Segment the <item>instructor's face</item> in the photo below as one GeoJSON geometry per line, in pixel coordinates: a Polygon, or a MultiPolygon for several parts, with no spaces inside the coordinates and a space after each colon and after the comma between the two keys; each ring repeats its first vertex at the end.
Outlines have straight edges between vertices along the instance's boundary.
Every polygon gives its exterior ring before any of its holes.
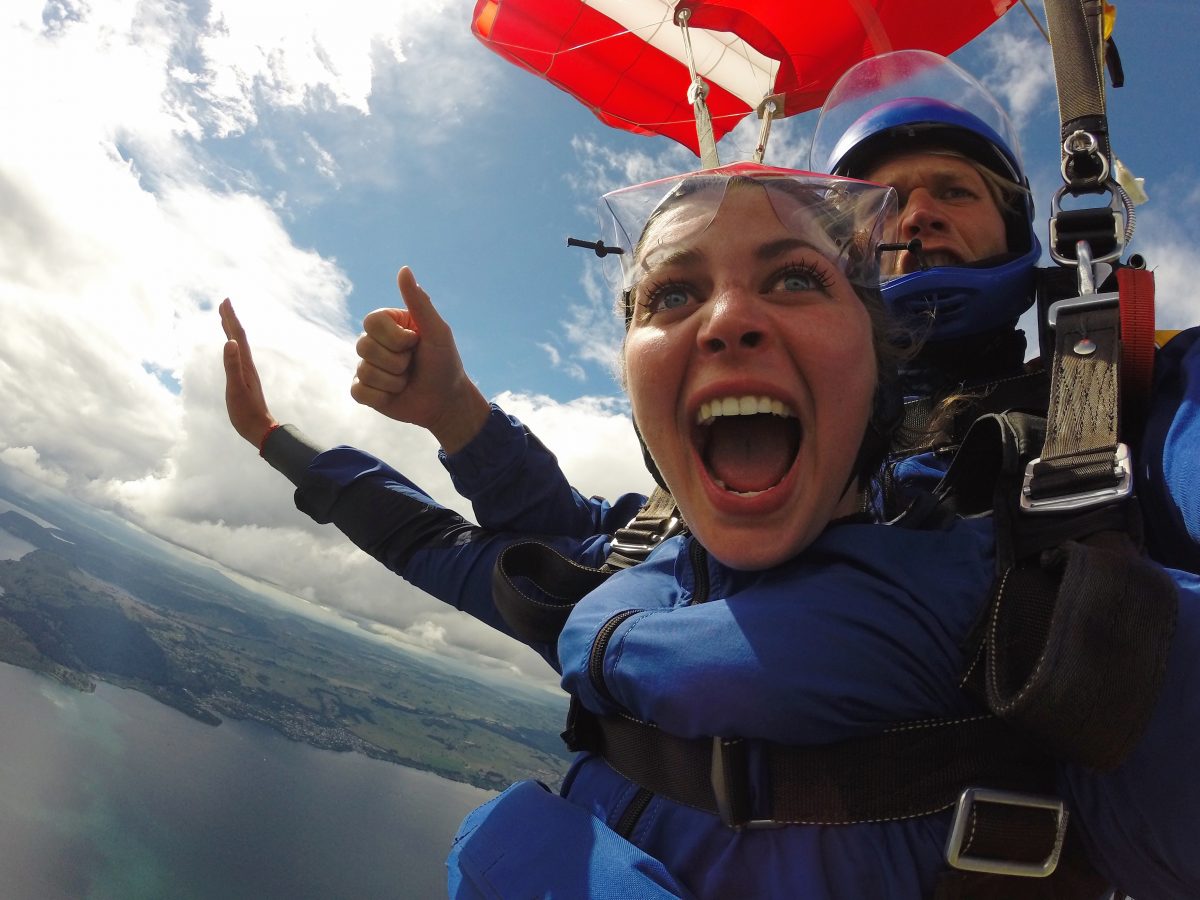
{"type": "MultiPolygon", "coordinates": [[[[962,265],[1005,253],[1008,249],[1004,219],[982,175],[968,161],[933,153],[908,153],[888,160],[867,173],[867,180],[893,186],[897,191],[899,207],[897,240],[907,241],[917,238],[921,241],[921,254],[927,266],[947,266],[962,265]]],[[[906,274],[921,268],[921,259],[915,254],[903,250],[895,256],[891,275],[906,274]]]]}

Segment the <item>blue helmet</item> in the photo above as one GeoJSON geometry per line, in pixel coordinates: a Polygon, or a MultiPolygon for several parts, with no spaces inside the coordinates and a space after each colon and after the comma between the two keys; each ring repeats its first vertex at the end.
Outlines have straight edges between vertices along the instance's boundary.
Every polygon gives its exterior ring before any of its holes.
{"type": "Polygon", "coordinates": [[[1019,202],[1003,208],[1009,255],[977,265],[941,266],[901,275],[886,282],[882,290],[885,305],[903,321],[923,323],[922,334],[929,341],[951,340],[1012,326],[1034,302],[1036,266],[1042,251],[1033,227],[1033,204],[1015,136],[1005,113],[981,84],[951,62],[927,51],[898,51],[868,60],[851,69],[833,90],[822,111],[813,146],[811,165],[837,175],[861,178],[890,156],[933,149],[954,150],[1020,188],[1019,202]],[[843,125],[850,114],[856,114],[847,128],[843,125]]]}

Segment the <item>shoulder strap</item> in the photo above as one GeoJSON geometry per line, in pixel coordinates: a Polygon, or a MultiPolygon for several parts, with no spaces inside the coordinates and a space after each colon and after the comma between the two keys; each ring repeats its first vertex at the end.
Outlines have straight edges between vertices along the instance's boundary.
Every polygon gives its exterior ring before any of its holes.
{"type": "Polygon", "coordinates": [[[605,564],[599,568],[585,566],[563,555],[547,544],[534,540],[517,543],[503,550],[497,559],[492,576],[493,601],[514,636],[527,643],[552,644],[556,641],[574,605],[585,595],[599,586],[613,573],[641,562],[665,539],[686,530],[670,495],[664,488],[658,488],[628,525],[616,532],[605,564]]]}
{"type": "MultiPolygon", "coordinates": [[[[1017,486],[1019,457],[1002,418],[976,425],[996,433],[1001,449],[979,452],[967,440],[938,491],[941,498],[957,495],[968,514],[980,505],[985,485],[993,484],[997,542],[997,574],[988,615],[979,632],[980,649],[971,678],[995,714],[1044,742],[1060,758],[1104,770],[1118,766],[1139,740],[1160,688],[1177,612],[1177,594],[1169,575],[1141,555],[1141,520],[1132,496],[1133,474],[1128,447],[1121,442],[1122,361],[1121,295],[1082,290],[1079,296],[1054,303],[1048,317],[1055,339],[1045,437],[1040,456],[1028,462],[1017,486]]],[[[1136,325],[1130,341],[1143,342],[1152,331],[1136,325]]]]}

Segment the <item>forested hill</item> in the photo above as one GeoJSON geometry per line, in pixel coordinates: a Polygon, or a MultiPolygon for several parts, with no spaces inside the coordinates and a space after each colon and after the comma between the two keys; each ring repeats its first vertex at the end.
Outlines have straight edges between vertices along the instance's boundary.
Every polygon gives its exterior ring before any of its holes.
{"type": "Polygon", "coordinates": [[[40,671],[80,689],[89,690],[97,679],[143,692],[195,718],[216,725],[224,716],[261,722],[293,739],[324,748],[359,752],[482,787],[500,788],[522,777],[558,783],[569,762],[559,738],[566,702],[515,694],[432,665],[421,658],[274,606],[211,569],[172,558],[144,534],[91,526],[84,517],[60,521],[62,510],[47,510],[10,492],[2,497],[56,526],[50,529],[12,509],[0,514],[0,530],[34,548],[15,559],[0,559],[0,660],[40,671]]]}

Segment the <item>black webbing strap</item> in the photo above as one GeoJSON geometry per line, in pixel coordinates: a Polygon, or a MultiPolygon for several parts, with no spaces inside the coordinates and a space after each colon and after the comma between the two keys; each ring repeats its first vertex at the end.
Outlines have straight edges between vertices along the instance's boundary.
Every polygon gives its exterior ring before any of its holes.
{"type": "MultiPolygon", "coordinates": [[[[599,753],[615,771],[639,785],[679,803],[716,814],[731,828],[794,824],[849,824],[900,819],[930,814],[954,806],[965,787],[976,784],[1025,790],[1052,790],[1054,782],[1054,764],[1038,747],[997,719],[987,715],[966,719],[904,723],[877,735],[820,746],[802,747],[755,740],[715,738],[682,739],[647,723],[623,716],[598,717],[589,731],[595,746],[583,748],[599,753]],[[769,796],[753,797],[751,784],[769,785],[769,796]]],[[[1046,858],[1053,845],[1053,828],[1037,828],[1038,820],[1053,821],[1041,813],[1025,817],[1024,823],[1042,836],[1033,838],[1028,853],[1046,858]]]]}
{"type": "MultiPolygon", "coordinates": [[[[1135,745],[1149,719],[1163,679],[1179,603],[1174,583],[1162,568],[1144,558],[1129,531],[1105,528],[1079,541],[1067,541],[1056,548],[1018,561],[997,580],[985,637],[985,690],[988,708],[1018,729],[1042,741],[1059,758],[1101,770],[1112,770],[1122,762],[1135,745]]],[[[1106,526],[1101,509],[1089,519],[1096,527],[1106,526]]]]}
{"type": "Polygon", "coordinates": [[[673,497],[662,488],[657,488],[629,525],[616,531],[606,563],[598,569],[585,566],[561,554],[550,546],[539,541],[524,541],[506,548],[498,557],[492,573],[493,602],[514,635],[523,641],[544,644],[555,642],[575,604],[586,594],[599,586],[613,573],[643,561],[649,553],[665,539],[683,531],[685,527],[675,508],[673,497]]]}
{"type": "Polygon", "coordinates": [[[1141,514],[1130,498],[1132,475],[1124,446],[1119,443],[1120,313],[1116,295],[1090,294],[1057,304],[1049,406],[1041,457],[1028,465],[1018,504],[1012,451],[994,453],[997,578],[983,633],[984,666],[971,674],[993,714],[1039,740],[1060,759],[1104,770],[1115,768],[1130,752],[1143,731],[1161,685],[1177,612],[1177,594],[1171,577],[1141,555],[1141,514]]]}
{"type": "Polygon", "coordinates": [[[584,566],[560,554],[550,546],[536,541],[525,541],[508,547],[499,555],[492,573],[493,602],[515,637],[525,642],[544,644],[555,643],[574,605],[586,594],[604,582],[612,572],[584,566]]]}

